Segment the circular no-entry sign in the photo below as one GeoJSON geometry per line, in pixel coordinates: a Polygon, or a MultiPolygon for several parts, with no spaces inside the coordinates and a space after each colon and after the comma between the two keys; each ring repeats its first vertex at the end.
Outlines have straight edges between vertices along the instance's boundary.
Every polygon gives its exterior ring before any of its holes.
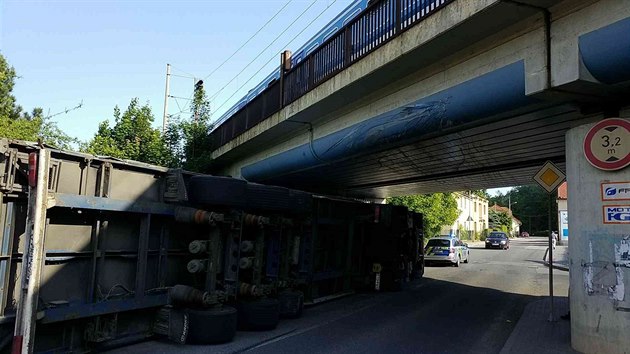
{"type": "Polygon", "coordinates": [[[584,140],[584,153],[587,160],[596,168],[609,171],[618,170],[630,165],[630,121],[620,118],[609,118],[599,122],[588,131],[584,140]]]}

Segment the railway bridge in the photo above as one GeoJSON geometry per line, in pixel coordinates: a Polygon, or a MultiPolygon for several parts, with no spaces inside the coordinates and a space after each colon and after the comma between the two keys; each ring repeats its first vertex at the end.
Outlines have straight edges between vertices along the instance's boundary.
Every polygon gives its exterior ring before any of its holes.
{"type": "MultiPolygon", "coordinates": [[[[545,161],[552,161],[567,174],[569,193],[571,280],[572,338],[574,348],[584,352],[617,353],[630,346],[624,328],[630,327],[630,286],[630,271],[620,263],[616,253],[627,234],[628,221],[619,215],[620,223],[606,222],[606,197],[600,194],[601,183],[630,181],[630,167],[608,171],[592,167],[583,151],[583,142],[591,126],[607,117],[630,118],[630,0],[384,0],[375,2],[301,62],[284,70],[277,81],[213,131],[215,165],[221,174],[242,177],[250,181],[291,187],[315,192],[367,198],[382,198],[398,195],[487,188],[527,184],[545,161]],[[599,285],[611,291],[592,291],[594,266],[613,263],[618,271],[599,285]]],[[[622,130],[616,157],[621,163],[629,158],[630,132],[622,130]]]]}

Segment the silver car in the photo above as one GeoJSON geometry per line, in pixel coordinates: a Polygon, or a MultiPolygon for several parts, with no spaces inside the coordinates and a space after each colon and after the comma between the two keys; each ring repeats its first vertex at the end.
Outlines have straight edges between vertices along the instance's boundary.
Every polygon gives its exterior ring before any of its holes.
{"type": "Polygon", "coordinates": [[[457,238],[451,237],[438,237],[429,239],[425,248],[425,264],[440,263],[449,263],[458,267],[461,262],[468,263],[470,258],[468,245],[457,238]]]}

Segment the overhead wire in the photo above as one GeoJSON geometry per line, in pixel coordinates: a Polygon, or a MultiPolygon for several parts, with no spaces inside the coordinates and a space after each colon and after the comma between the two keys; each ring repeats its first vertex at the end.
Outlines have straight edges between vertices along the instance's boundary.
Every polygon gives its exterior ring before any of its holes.
{"type": "Polygon", "coordinates": [[[257,35],[269,24],[294,0],[289,0],[261,27],[248,39],[237,49],[226,59],[217,67],[205,77],[202,79],[205,80],[211,76],[227,63],[231,59],[242,49],[257,35]]]}
{"type": "MultiPolygon", "coordinates": [[[[281,53],[281,51],[273,55],[256,73],[255,73],[244,83],[215,110],[219,110],[221,108],[237,93],[246,85],[261,71],[273,60],[277,58],[277,55],[281,53]]],[[[326,11],[338,0],[334,0],[329,3],[325,9],[324,9],[314,18],[296,35],[283,47],[287,47],[320,17],[326,11]]],[[[221,123],[217,121],[215,124],[221,123]]],[[[212,97],[213,99],[216,95],[212,97]]]]}
{"type": "MultiPolygon", "coordinates": [[[[280,14],[293,0],[289,0],[268,20],[251,36],[237,49],[234,52],[209,74],[202,79],[206,80],[210,77],[221,68],[241,50],[280,14]]],[[[171,65],[171,68],[179,71],[189,76],[171,75],[179,77],[191,78],[196,79],[196,76],[171,65]]],[[[194,95],[194,89],[183,108],[180,108],[180,112],[175,114],[183,113],[187,109],[191,102],[194,95]]]]}
{"type": "MultiPolygon", "coordinates": [[[[268,49],[287,31],[303,16],[305,15],[308,10],[316,4],[317,0],[313,0],[309,6],[297,17],[268,45],[237,74],[226,84],[213,95],[209,98],[212,99],[218,95],[230,85],[235,80],[264,53],[268,49]]],[[[329,4],[324,11],[330,7],[330,4],[329,4]]]]}
{"type": "Polygon", "coordinates": [[[190,73],[176,67],[171,64],[171,66],[170,64],[171,69],[176,70],[182,73],[188,75],[186,76],[179,75],[173,74],[171,73],[170,75],[179,77],[192,78],[196,78],[196,76],[190,73]]]}

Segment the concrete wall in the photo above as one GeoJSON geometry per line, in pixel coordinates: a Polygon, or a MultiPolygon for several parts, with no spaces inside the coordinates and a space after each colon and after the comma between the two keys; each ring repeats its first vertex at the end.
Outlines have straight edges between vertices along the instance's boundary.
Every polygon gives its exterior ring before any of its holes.
{"type": "MultiPolygon", "coordinates": [[[[568,195],[572,196],[568,202],[568,211],[570,216],[569,231],[571,238],[569,245],[570,259],[570,288],[572,345],[574,349],[586,353],[630,353],[630,260],[624,260],[622,250],[630,244],[630,224],[604,224],[602,206],[608,204],[630,204],[630,202],[601,202],[600,182],[609,181],[630,181],[630,167],[614,172],[601,171],[591,166],[584,156],[582,144],[584,138],[592,124],[587,124],[571,129],[566,136],[568,195]]],[[[621,117],[630,117],[630,110],[621,111],[621,117]]]]}

